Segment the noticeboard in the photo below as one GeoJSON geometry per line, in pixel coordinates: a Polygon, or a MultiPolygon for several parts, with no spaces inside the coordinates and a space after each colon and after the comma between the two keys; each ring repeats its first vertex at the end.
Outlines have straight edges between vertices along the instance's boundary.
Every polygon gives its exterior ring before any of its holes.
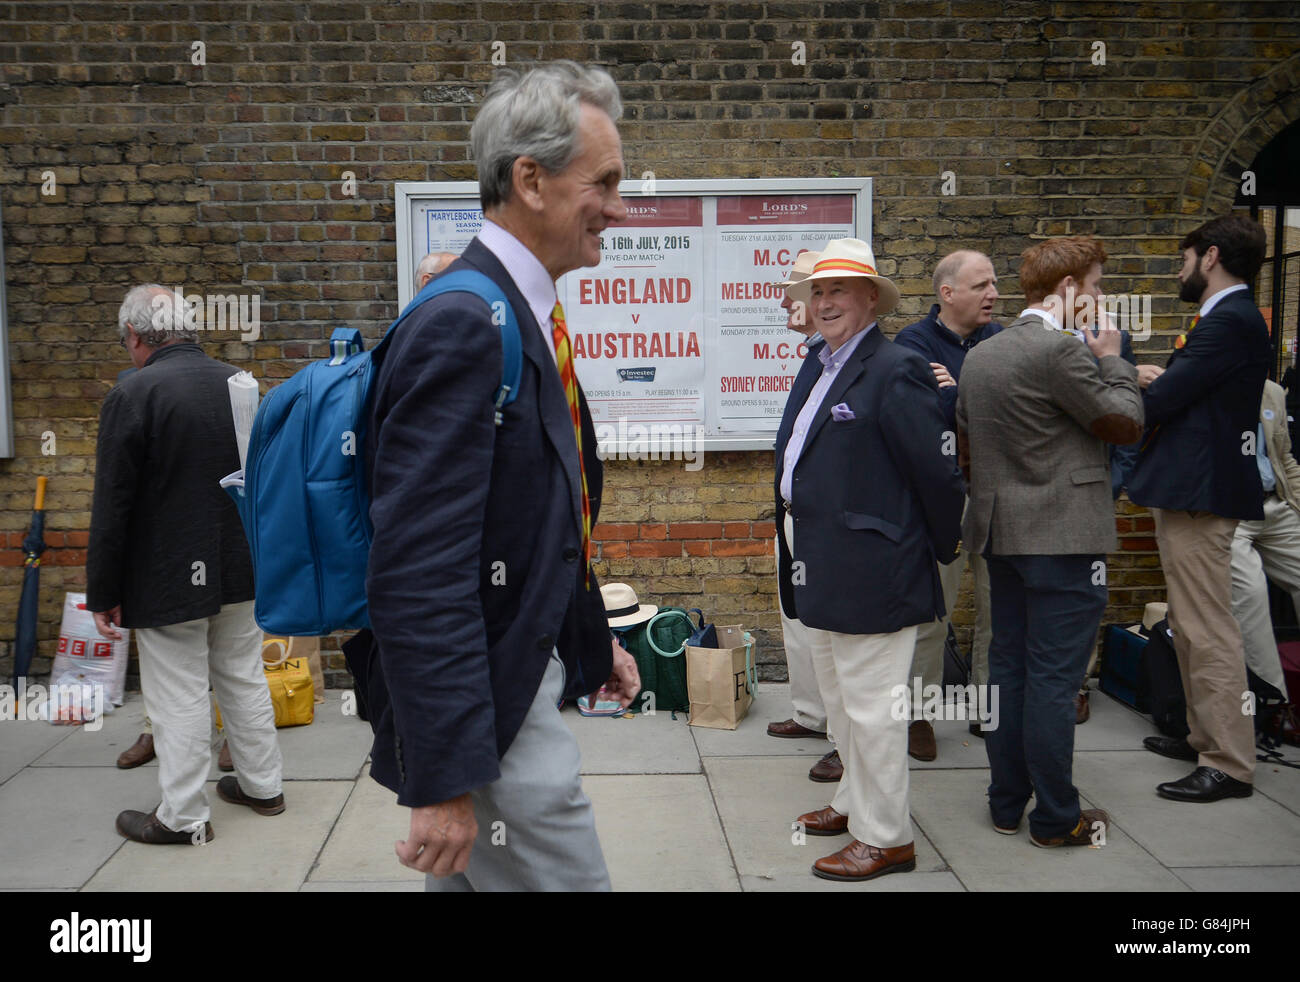
{"type": "MultiPolygon", "coordinates": [[[[556,283],[574,348],[574,363],[605,451],[678,432],[691,434],[703,450],[771,449],[790,386],[806,352],[801,336],[787,328],[779,287],[800,251],[821,249],[831,238],[871,236],[871,179],[657,181],[652,189],[637,181],[622,182],[628,219],[604,231],[600,265],[569,272],[556,283]]],[[[399,183],[396,187],[399,298],[403,308],[415,293],[415,266],[427,252],[461,252],[482,226],[477,182],[399,183]]]]}

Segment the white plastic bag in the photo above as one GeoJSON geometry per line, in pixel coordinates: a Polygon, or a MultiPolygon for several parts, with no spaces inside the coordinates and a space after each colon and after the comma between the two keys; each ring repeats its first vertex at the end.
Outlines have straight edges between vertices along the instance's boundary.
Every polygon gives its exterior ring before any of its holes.
{"type": "MultiPolygon", "coordinates": [[[[50,676],[51,689],[58,685],[102,686],[104,710],[123,704],[124,686],[129,653],[129,630],[121,627],[122,641],[112,641],[99,635],[91,612],[86,609],[84,593],[66,593],[59,640],[50,676]]],[[[51,722],[69,722],[52,718],[51,722]]]]}

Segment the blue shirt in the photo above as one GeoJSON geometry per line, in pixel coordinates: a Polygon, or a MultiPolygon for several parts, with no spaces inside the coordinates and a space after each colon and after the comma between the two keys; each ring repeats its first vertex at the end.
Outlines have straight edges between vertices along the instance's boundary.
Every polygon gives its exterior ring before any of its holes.
{"type": "Polygon", "coordinates": [[[1274,472],[1267,451],[1263,426],[1261,421],[1257,428],[1256,456],[1264,492],[1266,495],[1274,491],[1276,484],[1274,472]]]}
{"type": "MultiPolygon", "coordinates": [[[[947,369],[954,382],[958,382],[966,354],[977,344],[1002,331],[1003,327],[995,322],[979,327],[964,339],[939,321],[939,305],[935,303],[925,318],[906,327],[893,338],[894,342],[918,352],[929,362],[941,364],[947,369]]],[[[958,389],[956,385],[941,387],[938,392],[948,428],[956,432],[955,410],[958,389]]]]}
{"type": "Polygon", "coordinates": [[[794,469],[801,455],[809,428],[825,397],[846,361],[864,337],[877,326],[875,321],[864,330],[853,336],[832,353],[829,344],[825,344],[818,350],[817,355],[823,365],[822,373],[796,418],[793,429],[785,450],[780,488],[783,499],[788,502],[792,500],[792,477],[794,469]]]}

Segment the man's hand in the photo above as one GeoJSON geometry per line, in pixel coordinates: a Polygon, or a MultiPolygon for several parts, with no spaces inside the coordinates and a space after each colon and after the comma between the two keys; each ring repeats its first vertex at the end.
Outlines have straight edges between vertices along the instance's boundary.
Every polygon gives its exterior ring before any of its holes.
{"type": "Polygon", "coordinates": [[[939,387],[957,386],[957,382],[952,377],[947,368],[943,364],[931,362],[930,367],[934,372],[937,383],[939,387]]]}
{"type": "Polygon", "coordinates": [[[93,616],[96,627],[101,636],[113,640],[121,640],[123,636],[115,627],[121,625],[121,608],[119,604],[106,612],[95,612],[93,616]]]}
{"type": "MultiPolygon", "coordinates": [[[[641,688],[641,682],[636,662],[632,655],[615,640],[611,639],[613,651],[612,675],[602,688],[605,698],[618,701],[623,708],[627,708],[641,688]]],[[[599,692],[592,695],[593,705],[599,692]]]]}
{"type": "Polygon", "coordinates": [[[1146,364],[1137,366],[1138,382],[1140,388],[1145,389],[1157,378],[1164,373],[1165,368],[1155,365],[1146,364]]]}
{"type": "Polygon", "coordinates": [[[1096,358],[1100,359],[1107,356],[1120,356],[1122,349],[1122,333],[1110,326],[1104,326],[1095,332],[1084,328],[1082,332],[1085,343],[1096,358]]]}
{"type": "Polygon", "coordinates": [[[411,808],[410,832],[408,839],[396,841],[395,851],[403,865],[441,878],[466,871],[477,833],[477,826],[470,794],[466,793],[437,805],[411,808]]]}

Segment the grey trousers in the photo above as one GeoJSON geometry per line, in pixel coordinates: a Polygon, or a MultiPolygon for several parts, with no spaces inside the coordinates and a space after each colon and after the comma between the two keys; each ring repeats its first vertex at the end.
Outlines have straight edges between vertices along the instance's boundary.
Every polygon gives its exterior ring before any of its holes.
{"type": "Polygon", "coordinates": [[[595,826],[593,809],[581,786],[578,744],[556,707],[564,688],[564,667],[554,653],[521,729],[501,762],[501,774],[497,781],[471,792],[478,832],[466,873],[443,878],[426,877],[426,892],[518,891],[609,891],[611,886],[595,826]]]}

